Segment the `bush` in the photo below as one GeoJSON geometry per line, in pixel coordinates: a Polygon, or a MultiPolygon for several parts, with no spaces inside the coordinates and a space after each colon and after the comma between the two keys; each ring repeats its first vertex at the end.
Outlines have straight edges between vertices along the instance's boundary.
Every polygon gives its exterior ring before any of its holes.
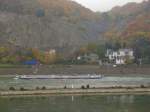
{"type": "Polygon", "coordinates": [[[67,89],[66,85],[65,87],[64,85],[64,89],[67,89]]]}
{"type": "Polygon", "coordinates": [[[40,89],[45,90],[46,90],[46,87],[44,86],[40,89]]]}
{"type": "Polygon", "coordinates": [[[86,88],[89,89],[90,87],[89,83],[87,86],[86,84],[86,88]]]}
{"type": "Polygon", "coordinates": [[[8,89],[14,91],[16,89],[13,87],[11,87],[8,89]]]}
{"type": "Polygon", "coordinates": [[[22,87],[21,86],[20,91],[25,91],[26,89],[22,87]]]}
{"type": "Polygon", "coordinates": [[[41,89],[37,86],[36,89],[37,90],[41,89]]]}
{"type": "Polygon", "coordinates": [[[139,86],[142,88],[145,88],[145,86],[143,85],[139,86]]]}
{"type": "Polygon", "coordinates": [[[84,87],[82,84],[81,89],[85,89],[85,85],[84,87]]]}
{"type": "Polygon", "coordinates": [[[132,59],[127,58],[125,62],[125,63],[129,65],[129,64],[133,64],[134,62],[134,60],[132,59]]]}

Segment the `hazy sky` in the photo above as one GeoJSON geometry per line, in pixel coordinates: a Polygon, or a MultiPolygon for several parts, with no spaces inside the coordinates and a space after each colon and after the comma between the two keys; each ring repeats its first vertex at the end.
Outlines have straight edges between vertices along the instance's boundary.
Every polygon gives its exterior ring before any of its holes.
{"type": "Polygon", "coordinates": [[[102,12],[107,11],[109,10],[115,6],[119,5],[120,6],[121,6],[129,2],[141,2],[144,0],[74,0],[72,1],[76,1],[86,7],[89,8],[94,11],[102,11],[100,12],[104,11],[102,12]]]}

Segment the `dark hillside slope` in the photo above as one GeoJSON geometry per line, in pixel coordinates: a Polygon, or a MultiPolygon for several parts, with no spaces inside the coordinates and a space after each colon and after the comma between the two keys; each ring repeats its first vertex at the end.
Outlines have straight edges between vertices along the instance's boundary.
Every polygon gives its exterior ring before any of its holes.
{"type": "Polygon", "coordinates": [[[95,21],[97,18],[96,14],[89,10],[74,2],[66,0],[0,0],[0,33],[1,43],[2,41],[6,41],[9,43],[20,46],[27,47],[34,47],[42,49],[53,48],[68,48],[77,47],[83,44],[97,40],[99,35],[98,26],[95,21]]]}
{"type": "Polygon", "coordinates": [[[8,43],[14,45],[25,47],[37,48],[42,49],[56,48],[60,49],[64,49],[72,51],[81,45],[93,42],[104,42],[103,40],[111,38],[116,39],[120,38],[124,39],[129,39],[136,35],[140,32],[143,34],[149,35],[150,29],[149,30],[150,24],[149,20],[150,10],[150,1],[145,1],[141,3],[129,3],[121,7],[114,7],[111,11],[104,13],[97,14],[82,6],[76,3],[69,0],[0,0],[0,43],[8,43]]]}

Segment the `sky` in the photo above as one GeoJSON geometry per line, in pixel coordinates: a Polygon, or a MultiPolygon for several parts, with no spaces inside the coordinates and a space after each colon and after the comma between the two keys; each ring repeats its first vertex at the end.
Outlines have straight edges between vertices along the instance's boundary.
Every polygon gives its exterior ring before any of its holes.
{"type": "Polygon", "coordinates": [[[75,1],[81,4],[86,7],[92,9],[90,10],[104,12],[111,10],[114,6],[119,6],[117,5],[121,6],[124,5],[129,2],[139,2],[137,3],[144,1],[142,0],[72,0],[75,1]]]}

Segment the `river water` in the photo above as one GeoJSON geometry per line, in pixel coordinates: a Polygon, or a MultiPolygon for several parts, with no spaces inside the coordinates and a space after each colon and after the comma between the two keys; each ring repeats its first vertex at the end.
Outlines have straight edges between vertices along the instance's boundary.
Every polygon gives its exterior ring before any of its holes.
{"type": "Polygon", "coordinates": [[[150,112],[150,96],[148,95],[101,95],[97,96],[40,96],[16,97],[0,97],[0,112],[150,112]]]}
{"type": "MultiPolygon", "coordinates": [[[[35,96],[13,97],[0,97],[0,112],[150,112],[150,95],[93,95],[91,96],[35,96]]],[[[36,79],[30,80],[20,80],[22,79],[15,80],[13,76],[5,77],[0,77],[0,90],[8,90],[10,86],[11,87],[16,87],[14,88],[19,89],[21,87],[23,87],[27,89],[34,89],[38,86],[39,87],[45,86],[47,88],[62,88],[65,86],[69,87],[67,88],[76,87],[81,87],[81,85],[85,85],[89,84],[91,88],[92,87],[114,86],[129,86],[146,85],[150,85],[150,77],[121,77],[117,76],[109,77],[111,76],[104,77],[101,79],[91,79],[85,80],[81,79],[67,80],[35,80],[36,79]]]]}
{"type": "Polygon", "coordinates": [[[121,77],[117,76],[109,77],[111,76],[104,77],[101,79],[85,79],[87,80],[79,79],[61,79],[57,80],[53,79],[45,79],[37,80],[39,79],[25,80],[20,79],[16,80],[13,78],[16,76],[11,76],[9,77],[0,77],[0,90],[7,90],[11,87],[18,89],[21,87],[23,87],[27,89],[35,89],[37,87],[41,87],[45,86],[47,88],[64,88],[66,86],[68,88],[72,88],[72,87],[76,88],[80,88],[82,85],[86,85],[85,86],[89,84],[91,88],[92,87],[97,87],[114,86],[135,86],[146,85],[150,86],[150,78],[149,76],[145,77],[121,77]]]}

